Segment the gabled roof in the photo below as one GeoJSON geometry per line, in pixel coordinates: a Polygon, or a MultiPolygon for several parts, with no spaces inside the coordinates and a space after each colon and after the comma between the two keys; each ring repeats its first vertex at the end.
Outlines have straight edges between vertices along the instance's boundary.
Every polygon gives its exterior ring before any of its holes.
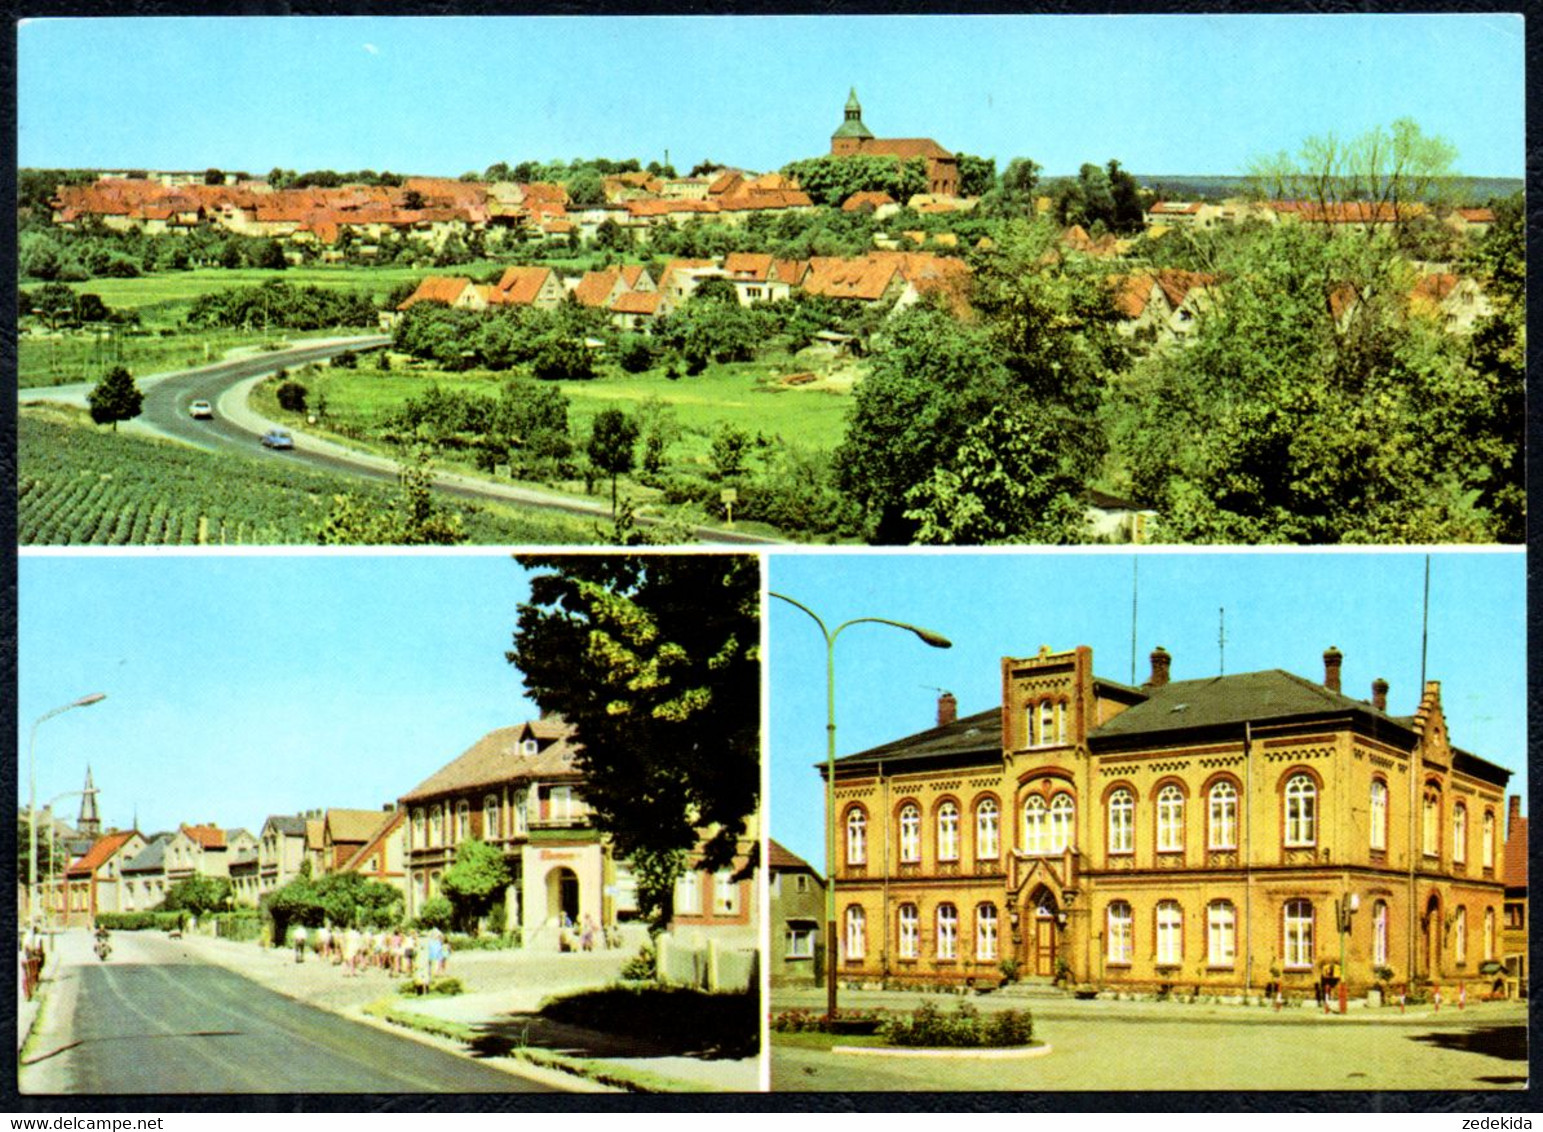
{"type": "Polygon", "coordinates": [[[352,853],[342,867],[342,871],[356,871],[364,860],[373,854],[384,840],[392,834],[405,821],[405,812],[398,808],[391,812],[381,815],[385,820],[379,823],[374,831],[360,847],[352,853]]]}
{"type": "Polygon", "coordinates": [[[84,855],[68,867],[66,875],[90,875],[109,860],[134,838],[140,836],[136,831],[131,830],[107,834],[96,839],[84,855]]]}
{"type": "Polygon", "coordinates": [[[767,864],[770,869],[780,871],[794,871],[803,870],[814,874],[818,877],[817,871],[807,862],[788,850],[774,839],[769,839],[768,846],[767,864]]]}
{"type": "Polygon", "coordinates": [[[874,208],[897,203],[886,191],[860,191],[854,193],[845,200],[841,207],[843,211],[856,211],[864,207],[874,208]]]}
{"type": "Polygon", "coordinates": [[[345,809],[328,809],[324,819],[326,834],[334,844],[342,842],[363,842],[369,840],[389,816],[389,812],[377,810],[345,809]]]}
{"type": "Polygon", "coordinates": [[[614,269],[586,272],[579,282],[573,292],[575,300],[582,305],[590,307],[602,307],[607,304],[621,277],[620,272],[614,269]]]}
{"type": "Polygon", "coordinates": [[[482,737],[469,749],[401,797],[404,804],[465,790],[522,780],[563,778],[576,779],[581,776],[572,763],[576,751],[573,729],[559,720],[538,720],[495,730],[482,737]],[[533,754],[523,753],[526,740],[536,740],[538,750],[533,754]]]}
{"type": "Polygon", "coordinates": [[[767,280],[775,260],[770,254],[742,252],[735,252],[727,255],[723,265],[725,271],[732,277],[754,282],[763,282],[767,280]]]}
{"type": "Polygon", "coordinates": [[[271,815],[266,819],[263,828],[265,832],[270,826],[279,834],[285,836],[305,836],[306,819],[297,815],[271,815]]]}
{"type": "Polygon", "coordinates": [[[892,261],[869,256],[856,259],[847,259],[832,257],[815,257],[810,260],[811,270],[804,284],[805,292],[816,295],[872,301],[881,299],[899,274],[899,265],[892,261]]]}
{"type": "Polygon", "coordinates": [[[224,831],[212,825],[190,825],[183,823],[178,830],[205,850],[217,850],[224,849],[226,845],[226,836],[224,831]]]}
{"type": "Polygon", "coordinates": [[[1155,277],[1147,273],[1138,274],[1109,276],[1108,283],[1112,293],[1112,304],[1124,319],[1138,319],[1144,314],[1154,294],[1155,277]]]}
{"type": "Polygon", "coordinates": [[[551,268],[536,266],[515,266],[507,268],[495,285],[492,300],[497,303],[512,305],[529,305],[537,298],[542,288],[553,275],[551,268]]]}
{"type": "Polygon", "coordinates": [[[903,159],[918,157],[934,159],[953,160],[955,156],[931,138],[870,138],[861,144],[860,153],[897,157],[903,159]]]}
{"type": "Polygon", "coordinates": [[[152,840],[137,854],[123,865],[121,871],[125,873],[149,873],[165,871],[165,851],[171,839],[169,835],[159,835],[152,840]]]}
{"type": "Polygon", "coordinates": [[[1528,821],[1526,817],[1518,816],[1511,820],[1504,848],[1503,870],[1502,874],[1504,883],[1507,888],[1519,887],[1524,889],[1528,883],[1528,821]]]}
{"type": "Polygon", "coordinates": [[[645,314],[650,315],[656,313],[662,297],[657,291],[628,291],[618,296],[611,304],[609,309],[616,313],[625,314],[645,314]]]}
{"type": "Polygon", "coordinates": [[[1218,276],[1177,269],[1163,269],[1157,273],[1156,278],[1171,306],[1178,309],[1192,289],[1212,286],[1218,282],[1218,276]]]}
{"type": "Polygon", "coordinates": [[[319,818],[306,819],[306,849],[320,851],[323,847],[323,834],[325,826],[324,820],[319,818]]]}
{"type": "Polygon", "coordinates": [[[415,291],[398,305],[397,310],[405,310],[417,302],[428,301],[438,302],[450,305],[454,303],[471,283],[470,279],[463,277],[444,277],[431,275],[422,280],[415,291]]]}

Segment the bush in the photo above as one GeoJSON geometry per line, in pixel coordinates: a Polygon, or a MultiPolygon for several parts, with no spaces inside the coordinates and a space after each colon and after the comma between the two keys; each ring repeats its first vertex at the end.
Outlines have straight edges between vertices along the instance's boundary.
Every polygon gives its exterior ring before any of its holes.
{"type": "Polygon", "coordinates": [[[889,1044],[908,1047],[974,1048],[1025,1045],[1032,1040],[1032,1018],[1028,1011],[1006,1011],[983,1017],[970,1003],[960,1002],[952,1014],[945,1014],[932,1004],[924,1004],[907,1017],[889,1019],[880,1026],[880,1035],[889,1044]]]}
{"type": "Polygon", "coordinates": [[[623,336],[616,350],[617,362],[624,371],[634,374],[644,372],[653,364],[654,356],[653,349],[648,340],[641,335],[629,335],[623,336]]]}
{"type": "Polygon", "coordinates": [[[449,900],[442,896],[435,896],[425,903],[417,919],[417,927],[421,930],[432,930],[436,928],[446,933],[451,926],[454,914],[453,908],[449,900]]]}
{"type": "Polygon", "coordinates": [[[645,944],[633,958],[627,961],[621,969],[620,976],[623,980],[642,982],[654,981],[657,977],[657,955],[652,947],[645,944]]]}
{"type": "Polygon", "coordinates": [[[169,930],[180,928],[183,920],[183,914],[179,912],[161,912],[142,911],[121,913],[101,912],[95,917],[98,925],[114,931],[169,930]]]}
{"type": "MultiPolygon", "coordinates": [[[[447,977],[432,981],[424,992],[429,995],[446,996],[455,996],[466,993],[463,983],[456,977],[447,977]]],[[[402,995],[414,995],[418,993],[416,985],[412,979],[402,981],[398,993],[402,995]]]]}
{"type": "Polygon", "coordinates": [[[255,911],[235,911],[216,913],[210,917],[214,924],[214,929],[216,937],[238,941],[249,941],[261,938],[263,927],[263,918],[255,911]]]}
{"type": "Polygon", "coordinates": [[[345,351],[335,356],[332,360],[332,365],[337,368],[350,369],[356,369],[358,362],[357,354],[353,351],[345,351]]]}
{"type": "Polygon", "coordinates": [[[276,391],[277,400],[281,408],[291,412],[305,412],[308,392],[305,386],[295,381],[286,381],[279,385],[276,391]]]}
{"type": "Polygon", "coordinates": [[[492,951],[517,949],[521,947],[521,934],[517,929],[506,934],[494,934],[479,936],[460,934],[447,935],[446,942],[452,952],[463,951],[492,951]]]}

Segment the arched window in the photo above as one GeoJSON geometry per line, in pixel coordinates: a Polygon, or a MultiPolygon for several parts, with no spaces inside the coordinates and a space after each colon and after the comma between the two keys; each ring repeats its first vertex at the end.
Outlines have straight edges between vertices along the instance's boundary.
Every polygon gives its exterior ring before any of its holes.
{"type": "Polygon", "coordinates": [[[1374,903],[1372,920],[1373,928],[1373,965],[1379,967],[1387,966],[1389,954],[1389,937],[1388,904],[1380,899],[1374,903]]]}
{"type": "Polygon", "coordinates": [[[1283,907],[1283,944],[1284,966],[1289,969],[1311,969],[1314,961],[1314,912],[1310,900],[1288,900],[1283,907]]]}
{"type": "Polygon", "coordinates": [[[1369,845],[1372,850],[1385,852],[1387,843],[1388,789],[1386,782],[1381,779],[1373,779],[1370,790],[1369,845]]]}
{"type": "Polygon", "coordinates": [[[422,807],[412,810],[412,820],[411,824],[412,842],[411,848],[424,848],[427,844],[425,815],[422,807]]]}
{"type": "Polygon", "coordinates": [[[1133,918],[1131,906],[1125,901],[1115,901],[1108,906],[1106,915],[1107,937],[1107,962],[1111,964],[1131,964],[1133,953],[1133,918]]]}
{"type": "Polygon", "coordinates": [[[1051,745],[1054,741],[1054,704],[1047,699],[1040,704],[1039,735],[1040,745],[1045,746],[1051,745]]]}
{"type": "Polygon", "coordinates": [[[1235,785],[1231,781],[1221,780],[1212,786],[1208,796],[1208,828],[1207,843],[1209,848],[1215,850],[1229,850],[1237,848],[1237,812],[1238,794],[1235,785]]]}
{"type": "Polygon", "coordinates": [[[1025,747],[1034,747],[1040,745],[1036,732],[1036,727],[1038,716],[1037,704],[1031,703],[1025,707],[1024,718],[1025,725],[1024,742],[1025,747]]]}
{"type": "Polygon", "coordinates": [[[1132,853],[1134,848],[1134,797],[1128,789],[1118,788],[1110,794],[1107,805],[1108,813],[1108,851],[1112,854],[1123,854],[1132,853]]]}
{"type": "Polygon", "coordinates": [[[938,959],[953,959],[957,958],[958,916],[955,906],[949,903],[945,903],[938,906],[936,914],[936,955],[938,959]]]}
{"type": "Polygon", "coordinates": [[[1466,963],[1467,941],[1466,907],[1460,906],[1455,911],[1453,930],[1454,934],[1454,959],[1457,964],[1466,963]]]}
{"type": "Polygon", "coordinates": [[[463,800],[457,803],[456,814],[456,837],[458,842],[468,840],[471,835],[471,809],[469,801],[463,800]]]}
{"type": "Polygon", "coordinates": [[[920,861],[920,810],[916,805],[908,803],[901,809],[899,817],[899,849],[901,861],[910,863],[920,861]]]}
{"type": "Polygon", "coordinates": [[[501,838],[502,832],[500,825],[500,805],[499,798],[495,795],[487,795],[484,801],[483,828],[483,839],[489,841],[501,838]]]}
{"type": "Polygon", "coordinates": [[[861,906],[851,905],[846,909],[845,922],[845,935],[846,959],[859,960],[865,958],[866,936],[865,914],[861,906]]]}
{"type": "Polygon", "coordinates": [[[1493,810],[1486,809],[1483,816],[1482,823],[1481,862],[1483,869],[1493,869],[1495,861],[1495,816],[1493,810]]]}
{"type": "Polygon", "coordinates": [[[1440,802],[1439,792],[1432,788],[1427,788],[1422,797],[1422,855],[1434,857],[1439,856],[1440,802]]]}
{"type": "Polygon", "coordinates": [[[863,865],[866,861],[866,812],[860,807],[855,806],[848,811],[846,826],[846,861],[848,865],[863,865]]]}
{"type": "Polygon", "coordinates": [[[976,811],[976,840],[975,853],[978,860],[996,860],[999,856],[999,808],[995,798],[987,797],[979,802],[976,811]]]}
{"type": "Polygon", "coordinates": [[[1062,792],[1053,799],[1050,810],[1049,849],[1050,854],[1059,854],[1064,852],[1071,846],[1073,835],[1075,805],[1071,795],[1062,792]]]}
{"type": "Polygon", "coordinates": [[[976,910],[976,959],[983,961],[995,961],[998,957],[998,920],[996,907],[992,904],[985,903],[978,906],[976,910]]]}
{"type": "Polygon", "coordinates": [[[1288,847],[1310,847],[1316,845],[1316,785],[1310,775],[1303,773],[1292,776],[1285,785],[1285,817],[1284,844],[1288,847]]]}
{"type": "Polygon", "coordinates": [[[1459,801],[1453,806],[1452,829],[1452,859],[1454,864],[1465,864],[1466,858],[1467,814],[1466,805],[1459,801]]]}
{"type": "Polygon", "coordinates": [[[1067,704],[1063,701],[1057,701],[1055,709],[1055,724],[1056,742],[1064,745],[1067,741],[1067,704]]]}
{"type": "Polygon", "coordinates": [[[1182,910],[1178,902],[1169,900],[1159,902],[1156,909],[1156,953],[1155,960],[1158,965],[1176,965],[1182,962],[1183,956],[1182,922],[1182,910]]]}
{"type": "Polygon", "coordinates": [[[1234,965],[1236,953],[1236,914],[1234,906],[1229,901],[1215,901],[1207,907],[1207,964],[1213,967],[1230,967],[1234,965]]]}
{"type": "Polygon", "coordinates": [[[443,844],[443,808],[437,804],[430,813],[429,825],[430,829],[430,844],[436,846],[443,844]]]}
{"type": "Polygon", "coordinates": [[[919,954],[919,916],[917,906],[907,903],[899,906],[898,913],[898,956],[902,959],[916,959],[919,954]]]}
{"type": "Polygon", "coordinates": [[[957,861],[959,856],[959,812],[956,803],[949,801],[940,806],[937,816],[937,856],[940,861],[957,861]]]}
{"type": "Polygon", "coordinates": [[[1484,961],[1488,962],[1494,960],[1496,956],[1495,937],[1495,912],[1493,907],[1487,907],[1484,911],[1482,948],[1484,961]]]}
{"type": "Polygon", "coordinates": [[[1048,843],[1048,820],[1047,805],[1044,799],[1036,794],[1026,798],[1024,810],[1024,852],[1031,855],[1045,855],[1048,843]]]}
{"type": "Polygon", "coordinates": [[[1158,852],[1171,852],[1182,851],[1184,847],[1184,796],[1178,785],[1168,785],[1157,794],[1157,835],[1156,846],[1158,852]]]}

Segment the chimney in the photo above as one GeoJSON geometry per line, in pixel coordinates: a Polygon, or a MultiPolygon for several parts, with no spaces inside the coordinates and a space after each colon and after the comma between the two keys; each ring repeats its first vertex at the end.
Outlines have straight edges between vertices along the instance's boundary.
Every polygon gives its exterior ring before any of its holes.
{"type": "Polygon", "coordinates": [[[1169,682],[1169,676],[1171,657],[1167,650],[1161,646],[1157,646],[1150,655],[1151,669],[1151,675],[1145,686],[1156,688],[1164,686],[1169,682]]]}
{"type": "Polygon", "coordinates": [[[953,723],[957,717],[957,701],[955,696],[950,692],[945,691],[940,694],[937,701],[937,726],[941,727],[953,723]]]}
{"type": "Polygon", "coordinates": [[[1372,705],[1377,711],[1386,713],[1387,709],[1387,696],[1389,689],[1389,684],[1387,680],[1379,677],[1372,682],[1372,705]]]}
{"type": "Polygon", "coordinates": [[[1328,690],[1335,693],[1341,693],[1341,670],[1343,655],[1337,647],[1331,646],[1323,655],[1325,672],[1323,684],[1328,690]]]}
{"type": "Polygon", "coordinates": [[[1516,823],[1520,818],[1521,796],[1517,794],[1510,794],[1508,801],[1508,810],[1506,832],[1506,839],[1509,841],[1516,823]]]}

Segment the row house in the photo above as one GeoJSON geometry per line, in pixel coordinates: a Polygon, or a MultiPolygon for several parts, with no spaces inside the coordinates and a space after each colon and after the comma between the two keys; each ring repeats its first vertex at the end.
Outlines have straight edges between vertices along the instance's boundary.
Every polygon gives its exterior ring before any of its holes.
{"type": "Polygon", "coordinates": [[[1002,658],[1000,705],[959,718],[951,695],[940,699],[937,727],[836,761],[835,772],[838,925],[841,975],[851,980],[950,985],[996,981],[1006,960],[1023,973],[1110,989],[1153,990],[1179,986],[1234,993],[1274,986],[1298,997],[1341,980],[1357,995],[1376,983],[1480,981],[1499,957],[1504,895],[1500,822],[1509,771],[1454,746],[1446,729],[1439,682],[1427,682],[1408,716],[1389,712],[1387,682],[1374,681],[1369,701],[1346,696],[1339,685],[1343,655],[1328,649],[1321,684],[1278,670],[1176,681],[1165,649],[1154,650],[1150,680],[1136,688],[1095,676],[1091,648],[1056,653],[1047,647],[1034,656],[1002,658]]]}
{"type": "Polygon", "coordinates": [[[63,889],[52,902],[54,912],[64,926],[89,926],[99,912],[121,912],[126,910],[126,886],[122,873],[122,867],[144,849],[147,840],[136,830],[110,832],[98,837],[87,852],[68,866],[63,877],[63,889]]]}
{"type": "Polygon", "coordinates": [[[388,806],[381,810],[345,809],[327,809],[322,820],[321,843],[322,858],[320,868],[315,870],[318,876],[344,871],[349,862],[367,846],[376,841],[385,828],[394,824],[395,806],[388,806]]]}
{"type": "Polygon", "coordinates": [[[373,831],[363,842],[339,867],[337,871],[357,873],[368,880],[391,885],[406,895],[408,887],[405,859],[406,841],[406,815],[398,808],[393,807],[384,817],[376,822],[373,831]]]}
{"type": "Polygon", "coordinates": [[[146,845],[121,867],[124,911],[145,911],[155,909],[164,901],[169,885],[167,878],[165,852],[172,835],[167,833],[160,833],[152,836],[146,845]]]}
{"type": "Polygon", "coordinates": [[[257,848],[257,839],[245,829],[224,830],[210,823],[201,825],[184,824],[170,837],[165,850],[167,884],[174,884],[195,875],[211,877],[229,877],[229,867],[236,854],[257,848]]]}
{"type": "Polygon", "coordinates": [[[769,903],[771,924],[770,975],[772,985],[820,985],[825,975],[825,885],[820,872],[772,838],[768,843],[767,866],[769,903]]]}

